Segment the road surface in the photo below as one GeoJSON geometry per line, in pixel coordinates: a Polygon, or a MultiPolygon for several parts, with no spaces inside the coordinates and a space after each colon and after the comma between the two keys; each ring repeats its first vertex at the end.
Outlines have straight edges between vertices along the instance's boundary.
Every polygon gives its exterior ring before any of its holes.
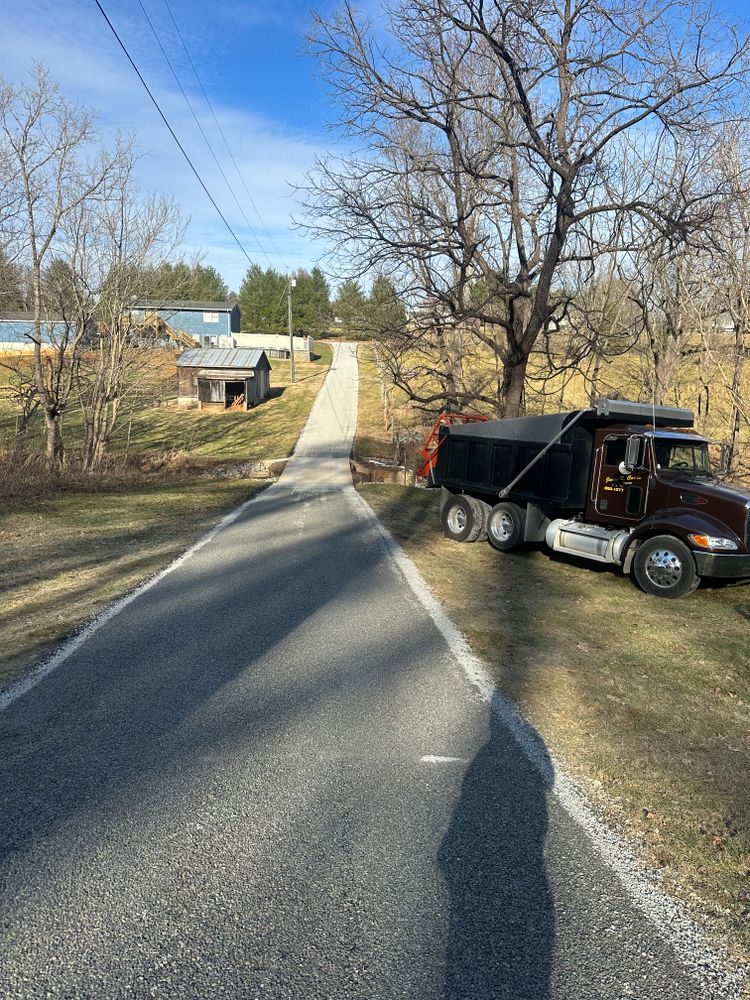
{"type": "Polygon", "coordinates": [[[630,902],[620,882],[469,682],[430,616],[408,585],[350,487],[347,457],[356,420],[356,360],[351,347],[341,346],[298,450],[283,477],[220,533],[94,632],[36,687],[11,701],[0,718],[0,996],[18,998],[208,997],[517,1000],[653,997],[687,1000],[721,994],[692,977],[655,924],[630,902]]]}

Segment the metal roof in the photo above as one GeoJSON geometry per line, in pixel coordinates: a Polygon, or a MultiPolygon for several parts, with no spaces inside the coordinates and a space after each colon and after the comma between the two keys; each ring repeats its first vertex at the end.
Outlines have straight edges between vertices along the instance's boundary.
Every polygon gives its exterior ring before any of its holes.
{"type": "Polygon", "coordinates": [[[237,302],[222,301],[170,300],[148,299],[139,299],[129,304],[129,309],[140,310],[146,309],[158,311],[195,311],[218,312],[230,312],[237,306],[237,302]]]}
{"type": "Polygon", "coordinates": [[[213,348],[196,348],[184,351],[177,359],[176,363],[178,367],[190,367],[236,369],[249,369],[257,367],[263,357],[268,361],[264,351],[258,349],[236,348],[227,349],[213,348]]]}

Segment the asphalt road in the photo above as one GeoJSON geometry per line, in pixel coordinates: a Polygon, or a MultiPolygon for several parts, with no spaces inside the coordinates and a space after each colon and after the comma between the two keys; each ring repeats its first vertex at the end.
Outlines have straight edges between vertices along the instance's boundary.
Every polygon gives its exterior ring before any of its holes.
{"type": "Polygon", "coordinates": [[[63,664],[0,714],[0,996],[18,998],[212,997],[517,1000],[652,997],[685,999],[715,995],[686,970],[654,923],[630,903],[619,881],[469,682],[362,511],[347,478],[347,455],[356,417],[356,361],[349,347],[341,347],[295,459],[282,479],[212,540],[90,636],[63,664]]]}

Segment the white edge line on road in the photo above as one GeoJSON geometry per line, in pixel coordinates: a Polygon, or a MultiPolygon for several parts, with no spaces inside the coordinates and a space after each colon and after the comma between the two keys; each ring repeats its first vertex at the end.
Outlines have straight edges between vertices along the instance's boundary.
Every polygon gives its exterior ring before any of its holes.
{"type": "Polygon", "coordinates": [[[267,493],[270,486],[263,489],[224,516],[219,522],[189,548],[168,565],[107,607],[61,644],[56,651],[21,679],[0,692],[0,713],[36,686],[64,662],[96,632],[137,598],[152,588],[168,575],[178,568],[231,524],[251,505],[267,493]]]}
{"type": "Polygon", "coordinates": [[[681,960],[706,987],[710,1000],[738,1000],[747,977],[720,948],[709,945],[702,931],[684,910],[655,883],[655,878],[636,857],[627,841],[609,828],[599,816],[582,787],[564,771],[550,754],[536,730],[521,716],[514,702],[502,693],[493,682],[484,663],[472,652],[467,641],[449,618],[415,565],[358,492],[352,488],[353,504],[362,519],[370,522],[411,590],[430,616],[445,640],[453,657],[494,714],[501,720],[547,787],[565,811],[585,832],[604,861],[617,876],[630,899],[670,943],[681,960]]]}

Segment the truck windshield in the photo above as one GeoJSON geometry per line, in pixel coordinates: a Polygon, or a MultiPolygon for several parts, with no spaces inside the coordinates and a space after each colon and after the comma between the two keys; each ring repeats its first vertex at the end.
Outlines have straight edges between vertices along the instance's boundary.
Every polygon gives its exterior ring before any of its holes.
{"type": "Polygon", "coordinates": [[[702,442],[690,443],[682,441],[664,439],[654,441],[657,466],[663,469],[678,470],[696,475],[710,475],[711,471],[707,444],[702,442]]]}

